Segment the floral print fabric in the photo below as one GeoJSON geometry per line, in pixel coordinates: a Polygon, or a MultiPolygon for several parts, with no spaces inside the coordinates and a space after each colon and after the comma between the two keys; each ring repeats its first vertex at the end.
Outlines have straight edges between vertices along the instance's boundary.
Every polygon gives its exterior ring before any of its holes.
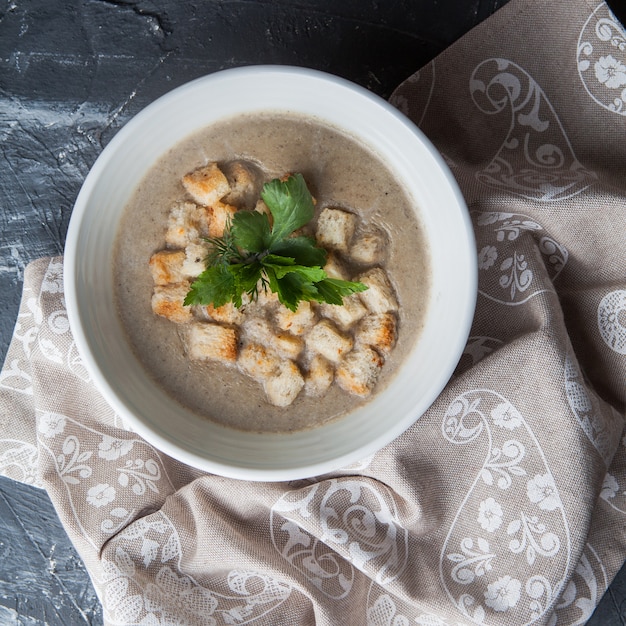
{"type": "Polygon", "coordinates": [[[0,376],[0,473],[47,489],[68,532],[87,565],[103,605],[107,625],[309,624],[358,626],[569,625],[585,623],[626,556],[626,439],[623,432],[626,400],[626,272],[623,164],[625,160],[626,32],[604,3],[513,1],[397,88],[390,101],[418,124],[445,157],[466,198],[476,234],[479,281],[477,310],[466,350],[450,383],[426,414],[388,447],[350,467],[292,483],[249,484],[202,473],[172,460],[131,432],[97,392],[74,345],[65,310],[61,258],[36,260],[26,271],[23,297],[10,350],[0,376]]]}

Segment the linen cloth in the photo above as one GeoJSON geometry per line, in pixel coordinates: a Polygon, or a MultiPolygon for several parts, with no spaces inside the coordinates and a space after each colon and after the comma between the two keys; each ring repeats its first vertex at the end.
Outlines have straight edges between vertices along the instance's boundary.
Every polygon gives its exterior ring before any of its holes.
{"type": "Polygon", "coordinates": [[[7,476],[45,488],[88,569],[103,605],[105,624],[406,625],[517,624],[584,624],[626,556],[626,441],[623,437],[626,397],[626,179],[626,33],[603,2],[514,0],[398,87],[390,100],[420,126],[446,159],[467,200],[477,239],[479,294],[471,336],[455,375],[432,407],[408,431],[372,457],[327,475],[288,483],[248,483],[205,474],[166,457],[127,429],[94,388],[73,343],[64,306],[61,258],[43,259],[29,265],[14,336],[0,378],[0,471],[7,476]]]}

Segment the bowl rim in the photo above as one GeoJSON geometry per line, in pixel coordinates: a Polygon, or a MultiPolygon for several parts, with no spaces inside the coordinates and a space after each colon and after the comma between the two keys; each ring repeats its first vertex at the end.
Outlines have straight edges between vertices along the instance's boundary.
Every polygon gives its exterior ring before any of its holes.
{"type": "Polygon", "coordinates": [[[447,368],[441,371],[425,408],[416,415],[405,416],[385,432],[385,436],[379,436],[368,443],[330,460],[308,464],[304,463],[297,467],[252,469],[204,457],[189,450],[183,450],[168,437],[152,429],[128,407],[103,373],[93,354],[83,325],[76,295],[80,287],[78,250],[83,220],[89,208],[89,201],[98,180],[118,151],[154,112],[171,104],[184,93],[215,83],[225,78],[239,80],[254,75],[274,76],[282,79],[298,76],[338,85],[369,101],[400,122],[411,132],[417,136],[446,181],[451,195],[457,204],[460,227],[465,236],[464,247],[471,252],[476,250],[475,237],[467,205],[456,180],[442,156],[432,143],[412,121],[381,97],[346,79],[318,70],[287,65],[249,65],[219,71],[187,82],[159,97],[140,111],[121,128],[102,151],[87,175],[76,199],[71,217],[65,244],[64,269],[66,300],[69,323],[78,352],[96,387],[116,413],[120,414],[136,433],[163,452],[182,462],[205,471],[237,479],[260,481],[290,480],[320,475],[355,462],[372,454],[395,439],[410,427],[433,403],[447,384],[463,352],[474,316],[477,296],[478,274],[476,255],[469,254],[464,270],[467,283],[465,291],[460,299],[463,303],[463,313],[458,320],[456,340],[450,350],[451,357],[447,368]]]}

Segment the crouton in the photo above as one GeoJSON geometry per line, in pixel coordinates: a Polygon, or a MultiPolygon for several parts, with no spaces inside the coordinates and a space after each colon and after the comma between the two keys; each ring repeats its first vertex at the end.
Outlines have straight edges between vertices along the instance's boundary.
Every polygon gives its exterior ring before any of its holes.
{"type": "Polygon", "coordinates": [[[238,325],[242,323],[244,319],[244,314],[242,310],[237,308],[231,301],[219,307],[214,307],[211,303],[204,308],[205,312],[209,317],[217,322],[234,325],[238,325]]]}
{"type": "Polygon", "coordinates": [[[358,263],[366,265],[373,265],[381,263],[384,259],[387,245],[387,238],[381,230],[377,229],[371,229],[367,231],[359,234],[349,250],[349,257],[358,263]]]}
{"type": "Polygon", "coordinates": [[[261,280],[257,284],[257,296],[252,305],[264,310],[268,311],[280,304],[277,293],[271,291],[268,285],[264,285],[261,280]]]}
{"type": "Polygon", "coordinates": [[[309,351],[314,354],[320,354],[333,363],[340,361],[343,356],[352,349],[353,345],[352,338],[341,333],[329,320],[324,319],[319,322],[309,331],[305,337],[306,346],[309,351]]]}
{"type": "Polygon", "coordinates": [[[369,346],[384,356],[388,356],[396,342],[396,336],[397,323],[395,314],[387,312],[387,313],[369,315],[361,321],[356,331],[355,336],[357,344],[369,346]]]}
{"type": "Polygon", "coordinates": [[[190,307],[185,307],[183,303],[186,295],[189,290],[189,283],[185,281],[181,283],[167,285],[163,286],[157,285],[154,289],[151,301],[152,310],[156,314],[166,318],[173,322],[181,324],[191,322],[193,317],[190,307]]]}
{"type": "Polygon", "coordinates": [[[276,333],[273,345],[278,353],[287,358],[296,359],[300,354],[304,347],[304,341],[300,338],[294,335],[287,333],[276,333]]]}
{"type": "Polygon", "coordinates": [[[305,377],[305,394],[316,397],[322,396],[329,388],[333,382],[334,378],[334,369],[332,364],[322,356],[318,354],[313,357],[308,365],[305,377]]]}
{"type": "MultiPolygon", "coordinates": [[[[274,336],[273,330],[267,320],[259,317],[252,317],[247,320],[243,326],[244,334],[248,340],[260,343],[264,345],[270,345],[274,336]]],[[[275,347],[272,343],[272,348],[276,348],[275,347]]]]}
{"type": "Polygon", "coordinates": [[[343,298],[343,305],[336,305],[324,303],[320,305],[320,310],[323,316],[332,320],[343,330],[347,330],[366,315],[368,311],[361,301],[357,294],[352,294],[343,298]]]}
{"type": "Polygon", "coordinates": [[[319,244],[326,248],[346,252],[353,235],[356,225],[357,218],[354,214],[335,208],[324,208],[318,219],[316,231],[316,238],[319,244]]]}
{"type": "Polygon", "coordinates": [[[161,286],[174,283],[178,283],[182,281],[184,277],[183,267],[185,259],[185,252],[181,250],[163,250],[157,252],[151,256],[149,264],[154,284],[161,286]]]}
{"type": "Polygon", "coordinates": [[[244,321],[243,329],[247,339],[270,347],[280,356],[291,359],[297,358],[305,345],[302,339],[288,333],[276,333],[265,319],[257,318],[251,318],[244,321]]]}
{"type": "Polygon", "coordinates": [[[284,306],[278,307],[274,316],[277,325],[280,329],[288,332],[294,335],[300,336],[309,329],[311,328],[315,321],[315,312],[310,302],[306,301],[301,301],[298,305],[297,310],[293,312],[284,306]]]}
{"type": "Polygon", "coordinates": [[[226,177],[216,163],[212,162],[203,167],[197,169],[182,178],[182,183],[186,191],[193,199],[197,203],[206,206],[211,206],[223,198],[230,190],[230,186],[226,177]]]}
{"type": "Polygon", "coordinates": [[[268,401],[275,406],[281,407],[285,407],[289,405],[293,402],[304,386],[305,382],[300,370],[294,362],[290,360],[284,360],[281,364],[278,374],[271,376],[265,380],[263,385],[268,401]]]}
{"type": "Polygon", "coordinates": [[[184,256],[184,260],[182,264],[182,273],[187,277],[195,278],[201,274],[206,268],[205,260],[209,251],[209,245],[205,243],[190,243],[185,247],[184,256]]]}
{"type": "Polygon", "coordinates": [[[329,278],[333,278],[343,280],[349,280],[349,275],[347,271],[338,258],[337,255],[331,252],[327,256],[326,263],[323,269],[326,273],[329,278]]]}
{"type": "Polygon", "coordinates": [[[369,347],[361,347],[349,353],[342,361],[337,368],[336,373],[336,378],[337,382],[342,389],[357,396],[365,397],[370,394],[376,383],[383,364],[383,359],[376,351],[369,347]]]}
{"type": "Polygon", "coordinates": [[[165,237],[166,242],[169,246],[177,248],[183,248],[190,243],[196,242],[199,237],[208,234],[208,217],[204,209],[191,202],[183,202],[174,204],[170,210],[168,217],[167,227],[165,237]]]}
{"type": "Polygon", "coordinates": [[[228,180],[230,190],[227,195],[223,198],[224,202],[236,205],[241,208],[250,208],[254,207],[255,200],[259,193],[260,173],[254,170],[252,164],[240,161],[233,161],[224,168],[224,172],[228,180]]]}
{"type": "Polygon", "coordinates": [[[215,202],[207,210],[210,217],[209,222],[208,233],[209,237],[215,238],[222,237],[226,227],[232,220],[232,218],[238,209],[234,206],[220,202],[215,202]]]}
{"type": "Polygon", "coordinates": [[[187,330],[187,348],[189,357],[194,360],[215,360],[228,363],[232,363],[236,361],[238,352],[238,339],[236,329],[208,322],[190,324],[187,330]]]}
{"type": "Polygon", "coordinates": [[[272,349],[258,343],[251,342],[247,344],[240,350],[237,363],[243,372],[258,382],[262,382],[270,376],[276,376],[279,372],[281,363],[281,359],[272,349]]]}
{"type": "Polygon", "coordinates": [[[259,199],[256,203],[254,209],[256,211],[260,213],[265,214],[270,218],[270,222],[271,224],[272,215],[270,209],[262,199],[259,199]]]}
{"type": "Polygon", "coordinates": [[[359,293],[360,298],[371,313],[381,313],[398,311],[398,304],[394,290],[384,270],[377,267],[369,270],[360,276],[357,280],[368,286],[368,289],[359,293]]]}

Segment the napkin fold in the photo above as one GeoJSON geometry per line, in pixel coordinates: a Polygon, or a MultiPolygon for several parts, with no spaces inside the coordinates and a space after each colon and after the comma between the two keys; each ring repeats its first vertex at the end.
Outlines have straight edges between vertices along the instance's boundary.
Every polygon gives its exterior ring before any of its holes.
{"type": "Polygon", "coordinates": [[[398,87],[390,101],[418,124],[445,157],[466,198],[476,232],[480,291],[471,335],[455,375],[432,407],[405,433],[375,455],[324,476],[287,483],[248,483],[206,474],[168,458],[129,430],[98,393],[76,350],[65,312],[61,258],[41,259],[28,266],[15,331],[0,378],[0,474],[46,488],[69,535],[86,564],[103,605],[105,624],[401,625],[524,624],[584,624],[624,561],[626,553],[626,442],[623,438],[626,398],[626,226],[625,211],[626,33],[604,2],[513,0],[398,87]]]}

